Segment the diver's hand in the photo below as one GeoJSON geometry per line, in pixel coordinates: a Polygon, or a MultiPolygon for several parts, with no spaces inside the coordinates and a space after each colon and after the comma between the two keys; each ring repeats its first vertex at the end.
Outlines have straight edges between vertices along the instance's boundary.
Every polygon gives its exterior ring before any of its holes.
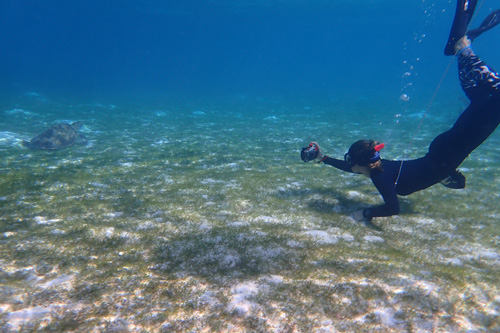
{"type": "Polygon", "coordinates": [[[363,214],[364,210],[359,210],[361,211],[357,211],[351,215],[351,218],[356,222],[362,224],[367,227],[368,227],[377,231],[382,231],[382,228],[374,224],[373,224],[372,220],[365,217],[365,214],[363,214]]]}
{"type": "Polygon", "coordinates": [[[352,218],[357,222],[369,222],[370,220],[366,218],[365,219],[364,213],[363,215],[364,210],[361,210],[357,211],[352,214],[352,218]]]}
{"type": "Polygon", "coordinates": [[[323,160],[325,156],[322,152],[321,148],[317,142],[311,142],[311,143],[316,145],[318,148],[318,154],[316,159],[320,161],[322,161],[323,160]]]}
{"type": "Polygon", "coordinates": [[[363,210],[358,210],[360,211],[357,211],[352,214],[352,218],[357,222],[361,222],[365,220],[363,216],[363,210]]]}

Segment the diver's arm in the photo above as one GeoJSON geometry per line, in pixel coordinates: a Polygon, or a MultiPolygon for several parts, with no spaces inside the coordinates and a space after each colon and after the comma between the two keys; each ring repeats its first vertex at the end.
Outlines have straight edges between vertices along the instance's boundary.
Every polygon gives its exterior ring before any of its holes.
{"type": "Polygon", "coordinates": [[[333,158],[326,156],[322,159],[323,164],[324,163],[327,164],[336,168],[343,171],[353,173],[350,163],[346,162],[346,161],[333,158]]]}
{"type": "Polygon", "coordinates": [[[375,217],[383,217],[387,216],[398,215],[400,210],[398,200],[396,196],[396,198],[386,201],[384,205],[373,207],[363,209],[363,219],[370,220],[375,217]]]}
{"type": "Polygon", "coordinates": [[[351,169],[351,164],[343,160],[332,158],[327,155],[323,154],[322,150],[318,143],[317,142],[313,142],[310,144],[314,144],[317,146],[318,152],[317,158],[318,162],[316,163],[320,163],[322,162],[326,164],[330,165],[340,170],[353,173],[351,169]]]}
{"type": "Polygon", "coordinates": [[[376,175],[371,177],[374,184],[382,196],[385,203],[379,206],[367,208],[363,210],[363,216],[366,220],[370,220],[374,217],[379,217],[390,216],[399,214],[400,209],[399,202],[397,196],[395,187],[392,181],[387,177],[388,175],[381,172],[376,175]]]}

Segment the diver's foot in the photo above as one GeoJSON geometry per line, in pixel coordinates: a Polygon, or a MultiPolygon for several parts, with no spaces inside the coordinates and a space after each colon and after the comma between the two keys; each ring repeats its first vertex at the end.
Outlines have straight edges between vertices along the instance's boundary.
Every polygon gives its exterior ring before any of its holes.
{"type": "Polygon", "coordinates": [[[468,25],[473,15],[477,2],[477,0],[458,0],[454,19],[447,43],[444,52],[446,56],[455,55],[455,46],[459,39],[466,35],[468,25]]]}
{"type": "Polygon", "coordinates": [[[500,23],[500,10],[496,10],[492,12],[484,19],[479,28],[471,30],[472,31],[467,32],[467,37],[472,41],[484,32],[491,29],[500,23]]]}
{"type": "Polygon", "coordinates": [[[458,170],[453,171],[448,177],[441,181],[442,182],[440,183],[449,188],[456,189],[461,189],[465,188],[466,184],[466,177],[458,170]]]}

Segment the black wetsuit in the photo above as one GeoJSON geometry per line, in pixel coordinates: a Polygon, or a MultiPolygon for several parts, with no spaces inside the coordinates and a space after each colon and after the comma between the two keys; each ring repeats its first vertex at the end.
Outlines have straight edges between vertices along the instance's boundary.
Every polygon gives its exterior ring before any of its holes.
{"type": "MultiPolygon", "coordinates": [[[[399,204],[397,195],[407,195],[429,187],[448,177],[463,161],[470,153],[489,137],[500,123],[500,77],[494,70],[479,59],[469,47],[458,55],[459,76],[462,87],[469,98],[471,103],[458,119],[451,129],[441,134],[434,139],[429,148],[429,152],[423,157],[415,160],[399,161],[382,160],[382,171],[375,169],[371,170],[370,178],[384,199],[384,205],[368,208],[362,212],[366,220],[375,217],[395,215],[399,213],[399,204]]],[[[342,160],[326,157],[323,162],[344,171],[352,172],[350,164],[342,160]]]]}

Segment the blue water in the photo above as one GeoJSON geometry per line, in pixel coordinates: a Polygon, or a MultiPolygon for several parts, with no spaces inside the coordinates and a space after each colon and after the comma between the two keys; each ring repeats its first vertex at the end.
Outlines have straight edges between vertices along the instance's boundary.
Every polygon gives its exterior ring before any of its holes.
{"type": "MultiPolygon", "coordinates": [[[[151,331],[227,332],[242,331],[451,331],[499,330],[500,214],[498,210],[500,133],[493,134],[462,166],[468,181],[466,190],[455,192],[438,185],[401,200],[401,216],[377,219],[378,231],[360,225],[351,218],[352,212],[381,201],[370,181],[298,159],[301,147],[316,139],[327,153],[341,158],[351,143],[363,137],[386,142],[383,158],[421,157],[434,137],[452,124],[468,103],[457,80],[456,59],[442,55],[455,9],[455,1],[363,0],[129,1],[45,1],[3,0],[0,4],[0,282],[0,330],[151,331]],[[55,151],[31,151],[20,144],[56,123],[82,121],[86,143],[55,151]]],[[[493,67],[500,67],[499,29],[483,34],[473,45],[478,54],[493,67]]],[[[481,1],[472,25],[476,27],[496,3],[481,1]]]]}
{"type": "MultiPolygon", "coordinates": [[[[308,99],[338,96],[345,94],[368,98],[373,94],[397,95],[402,86],[401,75],[409,70],[413,73],[412,82],[422,92],[434,87],[449,59],[442,56],[443,43],[446,39],[455,5],[449,1],[442,3],[425,1],[349,1],[342,3],[323,1],[181,1],[84,1],[6,1],[0,5],[0,32],[2,73],[1,86],[11,92],[35,91],[47,95],[89,98],[148,98],[157,100],[181,96],[188,99],[227,97],[236,94],[263,96],[293,96],[308,99]]],[[[498,53],[498,45],[491,33],[478,48],[492,58],[498,53]]]]}

